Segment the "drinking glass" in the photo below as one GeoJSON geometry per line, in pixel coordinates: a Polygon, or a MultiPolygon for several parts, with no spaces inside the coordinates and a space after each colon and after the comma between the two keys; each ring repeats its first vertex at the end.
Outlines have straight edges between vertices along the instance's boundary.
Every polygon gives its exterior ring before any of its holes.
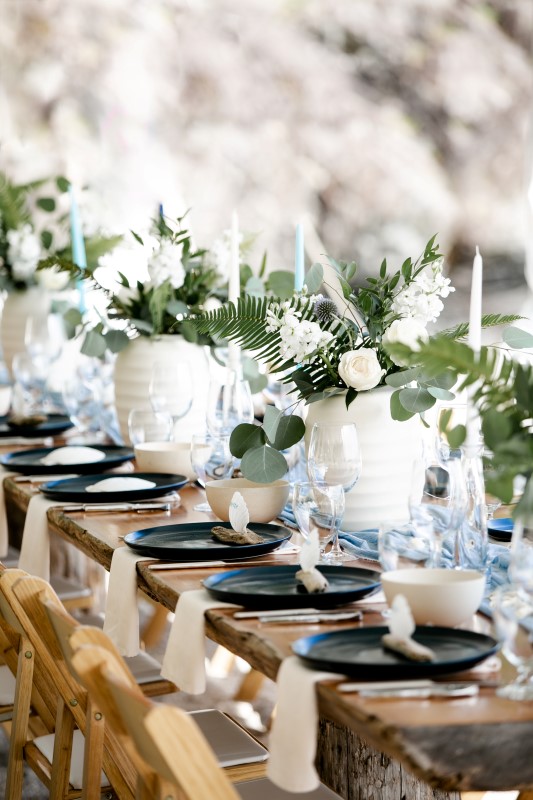
{"type": "Polygon", "coordinates": [[[432,521],[428,519],[425,525],[420,524],[416,530],[411,524],[400,521],[384,521],[379,524],[378,539],[378,545],[379,561],[384,571],[391,571],[400,569],[430,566],[434,558],[435,540],[432,521]]]}
{"type": "MultiPolygon", "coordinates": [[[[308,474],[311,482],[316,483],[322,482],[332,486],[341,486],[345,495],[354,487],[361,474],[361,456],[355,424],[351,423],[341,424],[342,423],[314,423],[311,435],[308,456],[308,474]]],[[[340,546],[338,533],[341,520],[336,519],[332,547],[327,556],[328,561],[335,563],[341,563],[346,560],[351,560],[352,556],[343,552],[340,546]]]]}
{"type": "MultiPolygon", "coordinates": [[[[227,479],[232,476],[234,468],[234,459],[229,448],[229,436],[216,437],[209,434],[193,434],[191,442],[191,464],[200,484],[205,488],[207,480],[227,479]]],[[[211,507],[205,502],[195,505],[193,510],[211,513],[211,507]]]]}
{"type": "Polygon", "coordinates": [[[250,387],[247,381],[241,380],[235,370],[228,370],[223,379],[212,379],[209,386],[207,404],[206,421],[208,432],[214,436],[229,436],[237,425],[241,423],[252,423],[254,417],[253,404],[250,387]]]}
{"type": "Polygon", "coordinates": [[[330,485],[324,482],[317,482],[303,481],[294,483],[292,505],[294,514],[301,533],[305,539],[308,539],[312,530],[316,530],[318,534],[321,562],[326,564],[329,560],[325,550],[341,520],[344,512],[344,494],[343,487],[339,485],[330,485]]]}
{"type": "Polygon", "coordinates": [[[502,651],[506,658],[518,670],[515,680],[497,689],[497,695],[511,700],[533,700],[533,654],[532,643],[533,621],[533,596],[519,585],[515,584],[508,584],[500,587],[495,591],[492,600],[496,633],[502,644],[502,651]]]}
{"type": "Polygon", "coordinates": [[[128,429],[131,445],[133,446],[147,442],[156,442],[169,441],[172,439],[173,427],[173,419],[171,415],[165,412],[157,412],[149,410],[133,409],[129,412],[128,419],[128,429]]]}
{"type": "MultiPolygon", "coordinates": [[[[493,495],[485,491],[485,499],[486,517],[487,521],[492,520],[496,511],[501,507],[502,503],[500,499],[493,495]]],[[[483,467],[484,483],[493,476],[495,472],[492,462],[492,453],[485,448],[483,452],[483,467]]]]}
{"type": "Polygon", "coordinates": [[[434,544],[432,567],[441,567],[443,543],[447,536],[453,539],[452,550],[456,559],[458,532],[466,513],[468,501],[460,457],[452,452],[446,460],[439,460],[437,452],[425,446],[421,455],[413,464],[411,484],[408,501],[410,521],[415,532],[423,535],[429,524],[433,526],[434,544]]]}
{"type": "Polygon", "coordinates": [[[155,362],[152,369],[151,380],[149,386],[149,394],[152,407],[155,412],[165,412],[171,416],[175,424],[188,413],[191,408],[193,400],[193,378],[190,364],[185,361],[177,361],[171,366],[161,362],[155,362]]]}
{"type": "Polygon", "coordinates": [[[61,388],[62,399],[66,410],[81,435],[77,441],[91,440],[102,436],[102,423],[104,412],[104,404],[105,386],[100,364],[97,359],[87,358],[80,361],[71,373],[65,376],[61,388]]]}
{"type": "Polygon", "coordinates": [[[12,365],[12,369],[15,382],[13,393],[14,400],[11,404],[21,406],[13,410],[24,416],[30,416],[37,413],[43,413],[45,406],[46,385],[48,374],[47,363],[40,359],[32,357],[28,352],[14,354],[12,365]]]}
{"type": "Polygon", "coordinates": [[[63,346],[66,340],[65,328],[62,320],[59,315],[46,312],[44,313],[30,315],[27,320],[25,328],[24,340],[26,351],[34,358],[38,357],[44,360],[49,364],[53,362],[60,354],[63,346]]]}
{"type": "Polygon", "coordinates": [[[524,518],[520,517],[515,519],[513,529],[510,552],[510,558],[508,570],[509,580],[514,583],[523,587],[524,589],[533,594],[533,517],[528,516],[524,518]]]}

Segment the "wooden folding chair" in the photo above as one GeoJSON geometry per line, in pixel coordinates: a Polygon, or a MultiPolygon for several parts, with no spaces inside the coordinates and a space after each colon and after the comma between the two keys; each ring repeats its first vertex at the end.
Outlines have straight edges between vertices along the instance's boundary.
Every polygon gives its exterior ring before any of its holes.
{"type": "MultiPolygon", "coordinates": [[[[171,800],[206,800],[211,797],[220,800],[288,800],[296,796],[280,789],[266,779],[257,779],[232,785],[219,767],[205,738],[195,722],[195,718],[174,707],[154,703],[133,691],[115,666],[108,663],[100,667],[100,683],[105,685],[105,692],[112,698],[113,706],[108,709],[108,723],[125,729],[145,765],[138,789],[138,800],[153,798],[171,800]]],[[[296,795],[303,800],[340,800],[340,796],[321,785],[317,790],[296,795]]],[[[84,670],[89,659],[89,647],[80,647],[72,660],[78,670],[84,670]]]]}
{"type": "MultiPolygon", "coordinates": [[[[69,625],[63,612],[56,606],[47,602],[46,609],[54,628],[65,659],[72,667],[77,678],[88,690],[90,694],[107,715],[108,711],[109,695],[103,691],[99,675],[103,664],[115,670],[138,696],[143,697],[124,660],[120,655],[111,641],[102,630],[88,626],[78,626],[74,629],[69,625]],[[87,651],[87,660],[80,670],[74,664],[74,655],[80,648],[87,651]]],[[[214,709],[207,709],[191,713],[214,751],[219,763],[232,781],[241,781],[264,775],[267,750],[247,731],[226,714],[214,709]]]]}
{"type": "Polygon", "coordinates": [[[10,745],[6,793],[10,800],[21,798],[24,762],[28,764],[49,790],[51,797],[67,800],[78,797],[95,800],[104,792],[109,796],[133,800],[136,775],[130,760],[112,733],[105,730],[102,712],[89,699],[85,690],[73,677],[65,662],[42,603],[44,599],[60,604],[49,583],[17,570],[7,570],[0,573],[0,612],[7,624],[19,637],[16,691],[10,745]],[[49,734],[31,739],[29,727],[29,712],[34,703],[49,734]]]}

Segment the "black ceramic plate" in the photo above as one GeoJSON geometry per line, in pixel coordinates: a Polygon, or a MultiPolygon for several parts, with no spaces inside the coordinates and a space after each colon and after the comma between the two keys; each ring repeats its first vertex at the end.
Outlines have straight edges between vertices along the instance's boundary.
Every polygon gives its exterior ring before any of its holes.
{"type": "Polygon", "coordinates": [[[46,436],[53,436],[63,432],[73,427],[73,424],[68,416],[51,414],[47,416],[47,419],[36,425],[16,425],[8,421],[9,418],[5,416],[0,416],[0,439],[6,437],[21,436],[29,438],[34,438],[46,436]]]}
{"type": "Polygon", "coordinates": [[[387,626],[357,628],[302,638],[293,643],[293,651],[312,667],[335,672],[363,680],[380,680],[414,678],[421,678],[467,670],[497,651],[499,646],[496,640],[488,636],[470,631],[445,627],[417,626],[413,638],[420,643],[432,649],[437,656],[434,662],[416,662],[408,660],[399,655],[384,649],[381,644],[381,637],[389,631],[387,626]]]}
{"type": "Polygon", "coordinates": [[[328,565],[321,565],[317,568],[327,577],[329,585],[326,591],[322,593],[309,594],[295,578],[295,574],[301,567],[294,565],[280,565],[242,569],[211,576],[202,582],[215,599],[237,604],[252,609],[271,609],[282,608],[293,609],[311,607],[322,609],[333,607],[352,602],[379,589],[380,583],[378,572],[367,569],[328,565]]]}
{"type": "Polygon", "coordinates": [[[32,474],[47,475],[71,473],[86,474],[96,474],[115,467],[134,458],[134,454],[131,448],[114,445],[106,446],[98,445],[84,445],[102,451],[105,455],[104,459],[95,462],[76,464],[68,464],[46,465],[42,463],[42,459],[59,447],[25,450],[13,452],[0,457],[0,463],[10,471],[28,475],[32,474]]]}
{"type": "Polygon", "coordinates": [[[187,478],[183,475],[179,475],[155,473],[136,473],[114,475],[104,474],[85,476],[49,482],[40,486],[41,490],[47,498],[65,503],[109,503],[135,501],[159,497],[174,491],[178,489],[187,483],[187,478]],[[153,482],[156,486],[149,488],[121,491],[89,492],[86,488],[98,482],[114,477],[121,478],[139,478],[153,482]]]}
{"type": "Polygon", "coordinates": [[[513,520],[510,518],[499,518],[488,521],[487,525],[488,533],[493,539],[504,542],[508,542],[511,541],[513,529],[513,520]]]}
{"type": "Polygon", "coordinates": [[[262,555],[275,549],[291,537],[292,533],[287,528],[273,524],[249,523],[249,529],[263,537],[264,542],[251,545],[236,545],[224,544],[214,539],[211,532],[214,525],[231,528],[230,524],[218,521],[154,527],[130,533],[124,537],[124,542],[140,554],[154,558],[174,561],[233,560],[262,555]]]}

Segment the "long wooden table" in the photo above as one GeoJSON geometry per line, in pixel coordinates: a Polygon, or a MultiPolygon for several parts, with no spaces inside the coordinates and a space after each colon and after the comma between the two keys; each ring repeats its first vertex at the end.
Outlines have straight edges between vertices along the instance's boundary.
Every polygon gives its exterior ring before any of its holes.
{"type": "MultiPolygon", "coordinates": [[[[424,800],[428,798],[458,800],[460,790],[484,790],[527,789],[533,787],[533,762],[530,743],[533,739],[533,703],[518,703],[498,698],[492,688],[481,688],[479,697],[450,700],[363,699],[356,693],[340,693],[334,683],[318,685],[320,716],[318,767],[323,780],[348,800],[424,800]]],[[[48,510],[50,528],[108,570],[115,548],[122,546],[122,537],[130,531],[152,526],[207,519],[206,515],[195,513],[191,508],[204,494],[189,487],[181,492],[182,504],[169,514],[163,513],[78,513],[67,516],[58,507],[48,510]]],[[[253,667],[274,680],[282,659],[291,653],[291,642],[304,635],[338,629],[351,623],[318,626],[261,624],[255,620],[235,621],[232,610],[208,611],[206,630],[208,637],[249,662],[253,667]]],[[[138,564],[138,585],[143,592],[172,611],[181,592],[199,587],[202,579],[213,573],[214,569],[151,570],[146,561],[138,564]]],[[[33,490],[28,483],[16,483],[10,478],[4,480],[8,518],[14,522],[24,514],[33,490]]],[[[370,598],[365,608],[363,624],[382,624],[381,607],[373,606],[370,598]]],[[[266,563],[294,563],[294,556],[270,556],[260,560],[266,563]]],[[[489,622],[478,616],[475,623],[486,629],[489,622]]],[[[499,675],[482,675],[484,681],[499,675]]]]}

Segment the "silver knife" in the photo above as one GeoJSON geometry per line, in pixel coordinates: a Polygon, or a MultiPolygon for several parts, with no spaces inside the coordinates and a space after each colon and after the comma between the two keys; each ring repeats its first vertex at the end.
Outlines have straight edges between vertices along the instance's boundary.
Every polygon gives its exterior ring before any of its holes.
{"type": "Polygon", "coordinates": [[[371,688],[360,690],[359,695],[366,698],[375,698],[422,699],[436,697],[451,698],[477,696],[479,692],[479,686],[476,684],[452,683],[442,683],[426,687],[395,689],[376,689],[371,688]]]}
{"type": "Polygon", "coordinates": [[[296,616],[308,616],[319,615],[321,616],[359,611],[359,609],[349,608],[318,609],[313,607],[306,608],[265,610],[245,611],[239,611],[234,614],[234,619],[245,619],[257,617],[266,616],[273,618],[277,617],[296,616]]]}
{"type": "Polygon", "coordinates": [[[69,474],[55,475],[49,474],[45,475],[41,474],[39,475],[18,475],[13,478],[14,482],[19,483],[31,482],[32,483],[42,483],[69,479],[78,477],[78,474],[69,474]]]}
{"type": "Polygon", "coordinates": [[[118,503],[114,504],[85,504],[65,506],[61,506],[60,509],[63,513],[84,512],[118,512],[133,511],[137,512],[161,510],[162,511],[169,511],[171,507],[171,503],[137,503],[118,503]]]}
{"type": "Polygon", "coordinates": [[[259,616],[258,622],[267,624],[271,623],[278,624],[296,624],[294,623],[309,624],[330,623],[351,620],[362,620],[362,613],[359,609],[354,611],[331,613],[318,613],[310,615],[294,614],[284,615],[286,616],[276,615],[273,616],[269,615],[259,616]]]}

